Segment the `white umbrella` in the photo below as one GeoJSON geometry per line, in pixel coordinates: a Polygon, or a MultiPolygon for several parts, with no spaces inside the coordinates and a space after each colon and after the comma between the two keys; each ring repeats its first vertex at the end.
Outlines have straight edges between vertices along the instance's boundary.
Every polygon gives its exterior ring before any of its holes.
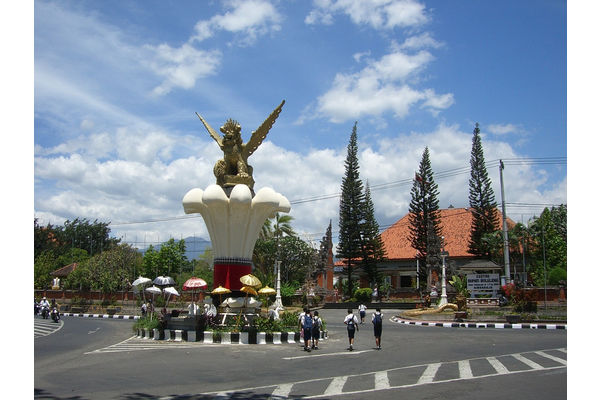
{"type": "Polygon", "coordinates": [[[158,276],[158,277],[154,279],[153,283],[156,285],[163,286],[173,285],[175,284],[175,280],[174,282],[173,278],[166,276],[158,276]]]}
{"type": "MultiPolygon", "coordinates": [[[[138,286],[141,286],[142,288],[146,285],[152,283],[151,279],[145,277],[139,276],[132,284],[133,289],[135,294],[139,291],[138,286]]],[[[145,301],[145,294],[146,293],[142,292],[144,299],[144,303],[145,301]]]]}
{"type": "Polygon", "coordinates": [[[166,306],[168,306],[168,303],[171,296],[180,296],[180,295],[177,290],[173,287],[168,287],[164,289],[163,288],[163,293],[168,294],[167,299],[166,306]]]}
{"type": "Polygon", "coordinates": [[[148,284],[152,282],[151,279],[145,277],[139,276],[132,284],[132,286],[136,287],[136,286],[148,284]]]}
{"type": "MultiPolygon", "coordinates": [[[[162,293],[162,290],[159,288],[155,286],[151,286],[151,287],[145,289],[145,292],[152,294],[153,302],[154,300],[155,295],[158,295],[162,293]]],[[[150,313],[151,318],[152,320],[152,313],[150,313]]]]}

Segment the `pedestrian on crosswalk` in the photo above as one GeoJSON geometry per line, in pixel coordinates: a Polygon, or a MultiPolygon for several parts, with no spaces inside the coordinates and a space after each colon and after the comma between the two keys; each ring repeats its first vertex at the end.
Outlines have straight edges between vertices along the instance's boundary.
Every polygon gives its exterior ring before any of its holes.
{"type": "Polygon", "coordinates": [[[359,328],[358,327],[358,319],[353,313],[351,307],[347,310],[349,314],[345,317],[344,322],[347,326],[349,345],[348,350],[353,352],[353,348],[355,332],[358,332],[359,328]]]}

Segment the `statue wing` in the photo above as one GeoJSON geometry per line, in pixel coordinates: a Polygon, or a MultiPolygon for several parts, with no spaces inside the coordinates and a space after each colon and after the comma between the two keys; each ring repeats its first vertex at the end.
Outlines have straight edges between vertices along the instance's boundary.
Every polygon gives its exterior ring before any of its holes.
{"type": "Polygon", "coordinates": [[[222,147],[222,138],[196,111],[196,114],[203,124],[212,138],[216,141],[219,146],[222,147]]]}
{"type": "Polygon", "coordinates": [[[280,113],[285,102],[284,99],[280,104],[269,116],[261,125],[257,130],[253,131],[250,139],[244,146],[243,152],[246,159],[257,149],[265,138],[271,128],[275,122],[280,113]]]}

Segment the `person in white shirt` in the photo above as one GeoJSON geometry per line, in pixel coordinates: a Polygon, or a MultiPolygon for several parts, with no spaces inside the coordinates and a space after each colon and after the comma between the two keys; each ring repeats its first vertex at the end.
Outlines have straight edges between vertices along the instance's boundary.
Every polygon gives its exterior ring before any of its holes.
{"type": "Polygon", "coordinates": [[[362,324],[364,323],[364,319],[366,315],[366,313],[367,307],[363,304],[361,302],[361,304],[358,308],[360,314],[361,320],[360,324],[361,323],[362,324]]]}
{"type": "Polygon", "coordinates": [[[350,307],[348,310],[348,315],[345,317],[344,322],[347,326],[349,345],[348,349],[349,351],[353,351],[354,336],[356,331],[360,330],[358,328],[358,320],[356,316],[352,313],[352,309],[350,307]]]}

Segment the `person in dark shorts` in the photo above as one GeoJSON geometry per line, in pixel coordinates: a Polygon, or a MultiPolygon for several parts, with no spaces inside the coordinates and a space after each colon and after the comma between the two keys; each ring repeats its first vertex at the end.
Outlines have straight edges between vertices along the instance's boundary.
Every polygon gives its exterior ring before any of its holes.
{"type": "Polygon", "coordinates": [[[383,315],[380,310],[380,308],[376,308],[376,310],[372,317],[372,321],[374,328],[374,332],[376,348],[379,350],[381,349],[381,341],[382,327],[383,315]]]}
{"type": "Polygon", "coordinates": [[[344,322],[347,326],[349,345],[348,350],[353,352],[354,335],[358,330],[358,318],[352,313],[352,309],[350,308],[347,310],[349,314],[345,317],[344,322]]]}
{"type": "Polygon", "coordinates": [[[313,327],[313,319],[308,309],[306,309],[305,313],[302,319],[302,324],[304,340],[305,346],[304,345],[304,350],[310,352],[311,350],[309,346],[309,342],[311,341],[311,335],[313,327]]]}
{"type": "Polygon", "coordinates": [[[366,315],[366,313],[367,307],[363,304],[361,302],[361,304],[358,309],[359,309],[360,319],[361,317],[361,322],[359,323],[363,324],[364,323],[364,319],[366,315]]]}
{"type": "Polygon", "coordinates": [[[314,349],[318,350],[318,343],[320,338],[320,334],[322,325],[322,320],[319,316],[319,312],[315,310],[313,318],[313,327],[311,336],[312,338],[312,349],[314,349]]]}

